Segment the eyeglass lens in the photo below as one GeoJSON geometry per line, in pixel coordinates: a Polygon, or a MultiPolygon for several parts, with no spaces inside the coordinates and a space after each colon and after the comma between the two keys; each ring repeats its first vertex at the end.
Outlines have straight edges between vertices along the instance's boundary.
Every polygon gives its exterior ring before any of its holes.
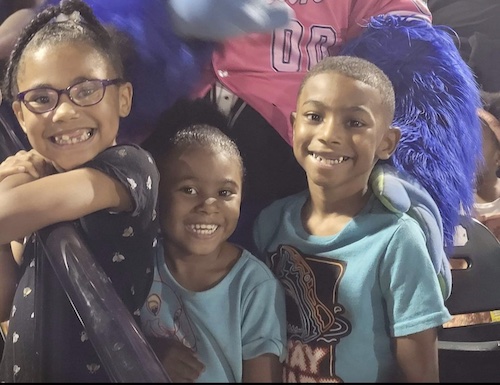
{"type": "Polygon", "coordinates": [[[55,108],[59,102],[60,94],[67,94],[72,102],[77,105],[83,107],[93,105],[98,103],[103,99],[105,86],[101,80],[88,80],[73,85],[64,90],[57,90],[50,88],[39,88],[30,90],[24,94],[23,101],[30,110],[34,112],[46,112],[55,108]]]}

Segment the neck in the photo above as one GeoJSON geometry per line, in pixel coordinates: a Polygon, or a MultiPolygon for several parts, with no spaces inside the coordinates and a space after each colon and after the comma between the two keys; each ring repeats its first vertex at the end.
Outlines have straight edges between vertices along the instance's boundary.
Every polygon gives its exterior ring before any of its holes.
{"type": "Polygon", "coordinates": [[[342,196],[336,196],[335,192],[320,191],[313,189],[310,192],[310,197],[304,206],[301,213],[302,223],[305,230],[312,235],[323,236],[330,236],[336,234],[342,230],[349,221],[361,211],[368,201],[371,195],[371,190],[366,189],[350,195],[342,196]]]}

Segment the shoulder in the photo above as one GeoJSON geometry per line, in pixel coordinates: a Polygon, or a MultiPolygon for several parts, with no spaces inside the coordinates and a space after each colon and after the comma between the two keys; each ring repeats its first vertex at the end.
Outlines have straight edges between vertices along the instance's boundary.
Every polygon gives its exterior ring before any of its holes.
{"type": "Polygon", "coordinates": [[[285,213],[294,211],[298,208],[300,209],[306,200],[309,194],[307,190],[306,190],[290,196],[276,200],[270,204],[262,210],[258,217],[266,218],[271,217],[277,217],[281,213],[285,213]]]}
{"type": "Polygon", "coordinates": [[[154,165],[154,161],[150,153],[138,145],[132,144],[120,145],[116,145],[108,148],[103,151],[94,158],[94,160],[110,159],[114,159],[126,161],[137,160],[143,160],[148,162],[154,165]]]}
{"type": "Polygon", "coordinates": [[[425,20],[431,23],[431,13],[427,4],[427,1],[423,0],[392,0],[386,13],[399,16],[404,16],[417,17],[425,20]]]}
{"type": "Polygon", "coordinates": [[[150,177],[155,179],[159,178],[159,173],[155,163],[149,152],[137,145],[132,144],[130,145],[118,145],[107,148],[90,161],[80,167],[84,168],[86,167],[96,169],[105,173],[116,176],[123,175],[131,176],[135,179],[145,178],[150,177]]]}
{"type": "Polygon", "coordinates": [[[272,203],[261,211],[254,222],[252,230],[254,243],[259,250],[270,242],[277,231],[284,226],[287,227],[296,225],[297,218],[300,211],[309,194],[308,189],[299,193],[278,200],[272,203]]]}
{"type": "Polygon", "coordinates": [[[267,282],[273,286],[280,283],[266,264],[250,252],[244,248],[240,258],[239,281],[244,282],[244,286],[252,287],[253,286],[258,286],[267,282]]]}
{"type": "Polygon", "coordinates": [[[395,212],[390,210],[378,199],[372,198],[368,208],[365,213],[365,215],[360,218],[360,224],[364,224],[369,227],[371,232],[379,232],[391,238],[391,242],[405,242],[416,241],[421,242],[426,240],[424,231],[418,221],[407,213],[401,212],[395,212]]]}

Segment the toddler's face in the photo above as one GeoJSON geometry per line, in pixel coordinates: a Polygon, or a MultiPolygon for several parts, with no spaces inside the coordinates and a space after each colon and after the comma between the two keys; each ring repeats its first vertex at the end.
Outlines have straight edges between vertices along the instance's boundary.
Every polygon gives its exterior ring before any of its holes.
{"type": "Polygon", "coordinates": [[[399,139],[399,131],[390,129],[391,119],[388,108],[382,104],[382,98],[378,90],[362,82],[335,72],[327,72],[311,77],[304,86],[298,100],[296,114],[292,115],[293,127],[293,149],[296,158],[306,172],[310,183],[334,189],[342,187],[346,194],[352,194],[366,188],[369,176],[378,159],[387,159],[394,149],[399,139]]]}
{"type": "Polygon", "coordinates": [[[181,253],[187,255],[206,255],[218,251],[221,244],[226,241],[236,228],[240,213],[243,174],[240,163],[227,154],[198,146],[194,146],[182,151],[176,151],[165,159],[163,164],[159,166],[161,173],[159,198],[160,204],[160,217],[163,231],[169,244],[176,248],[181,253]]]}

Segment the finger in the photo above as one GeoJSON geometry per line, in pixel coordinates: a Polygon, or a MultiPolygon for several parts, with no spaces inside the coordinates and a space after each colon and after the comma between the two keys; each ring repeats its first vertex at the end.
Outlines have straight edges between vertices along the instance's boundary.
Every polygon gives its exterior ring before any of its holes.
{"type": "Polygon", "coordinates": [[[500,127],[500,123],[498,119],[492,114],[485,110],[481,108],[479,110],[478,108],[478,113],[479,117],[485,121],[490,127],[499,129],[498,128],[500,127]]]}
{"type": "Polygon", "coordinates": [[[40,173],[37,168],[36,166],[31,163],[28,163],[25,167],[27,173],[31,175],[32,177],[37,179],[40,178],[40,173]]]}
{"type": "Polygon", "coordinates": [[[169,375],[173,375],[177,379],[191,382],[198,379],[205,367],[191,351],[176,349],[175,355],[172,355],[173,351],[172,349],[162,360],[166,368],[169,375]]]}
{"type": "Polygon", "coordinates": [[[13,175],[26,172],[26,168],[23,166],[8,166],[0,169],[0,181],[1,181],[7,177],[13,175]]]}
{"type": "Polygon", "coordinates": [[[186,366],[187,370],[197,373],[197,377],[204,370],[205,366],[203,364],[192,350],[181,343],[176,341],[176,343],[174,343],[167,349],[166,354],[167,359],[169,358],[173,360],[177,359],[182,362],[184,366],[186,366]]]}
{"type": "Polygon", "coordinates": [[[1,169],[9,169],[11,170],[15,168],[19,169],[22,172],[28,173],[30,175],[34,178],[37,179],[41,176],[40,170],[40,166],[35,164],[28,160],[14,160],[16,161],[12,161],[8,162],[11,163],[6,165],[1,164],[1,169]]]}

